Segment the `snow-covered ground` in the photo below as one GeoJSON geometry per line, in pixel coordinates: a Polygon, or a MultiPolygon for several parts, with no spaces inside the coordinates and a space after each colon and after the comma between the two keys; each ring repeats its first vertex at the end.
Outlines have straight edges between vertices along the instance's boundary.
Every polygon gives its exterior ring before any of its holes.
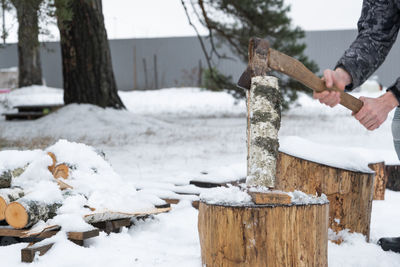
{"type": "MultiPolygon", "coordinates": [[[[70,105],[36,121],[7,121],[0,117],[0,146],[2,150],[11,149],[45,148],[62,138],[71,141],[86,143],[104,151],[113,168],[122,178],[140,188],[168,189],[177,184],[187,184],[189,180],[199,177],[221,181],[246,177],[246,135],[245,102],[236,102],[228,93],[203,91],[197,88],[180,88],[141,92],[120,92],[121,97],[128,110],[103,109],[89,105],[70,105]]],[[[201,266],[200,249],[197,233],[197,211],[187,202],[180,202],[170,213],[158,215],[118,234],[104,235],[91,239],[85,248],[63,241],[58,242],[47,254],[34,262],[31,266],[73,266],[77,265],[100,266],[201,266]]],[[[399,163],[393,148],[390,126],[391,113],[388,120],[377,130],[372,132],[366,130],[351,116],[351,112],[341,107],[330,109],[302,94],[296,104],[283,115],[280,136],[286,149],[298,150],[303,155],[324,155],[326,147],[342,148],[357,156],[384,160],[388,163],[399,163]],[[304,142],[313,142],[313,147],[296,143],[291,146],[286,140],[297,140],[291,136],[302,137],[304,142]]],[[[400,266],[400,254],[382,251],[375,243],[382,236],[400,236],[400,212],[398,208],[400,193],[387,191],[385,201],[374,201],[371,226],[371,242],[367,243],[359,234],[344,234],[345,241],[340,245],[329,243],[329,266],[400,266]]],[[[21,104],[50,103],[56,104],[62,102],[62,91],[54,88],[34,87],[0,95],[0,112],[8,110],[13,106],[21,104]]],[[[20,249],[26,244],[18,244],[0,248],[1,266],[26,266],[20,263],[20,249]]],[[[342,162],[346,160],[338,154],[332,154],[333,162],[342,162]]],[[[379,93],[367,93],[372,98],[379,93]]],[[[359,159],[358,165],[365,161],[359,159]]]]}

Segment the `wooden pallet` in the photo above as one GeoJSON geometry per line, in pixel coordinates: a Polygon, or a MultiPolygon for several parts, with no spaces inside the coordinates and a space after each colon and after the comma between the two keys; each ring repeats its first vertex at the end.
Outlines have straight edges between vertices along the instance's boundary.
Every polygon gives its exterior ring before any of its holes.
{"type": "MultiPolygon", "coordinates": [[[[55,243],[52,243],[44,245],[36,245],[36,242],[32,242],[34,243],[30,243],[27,247],[22,249],[21,252],[21,261],[29,263],[33,261],[37,252],[39,252],[39,256],[45,255],[44,254],[48,251],[49,251],[54,244],[55,243]]],[[[78,245],[83,246],[85,240],[99,235],[99,229],[95,229],[91,230],[82,232],[68,232],[68,239],[78,245]]],[[[54,233],[51,234],[53,235],[57,233],[58,231],[54,233]]],[[[55,231],[51,231],[49,232],[53,232],[55,231]]]]}
{"type": "MultiPolygon", "coordinates": [[[[122,227],[130,227],[132,224],[132,218],[146,218],[151,215],[167,212],[171,210],[170,205],[169,204],[162,208],[156,208],[147,212],[126,213],[116,212],[91,213],[83,218],[87,221],[94,221],[91,225],[96,228],[88,231],[78,232],[67,232],[68,239],[78,245],[83,246],[86,239],[98,236],[100,231],[104,231],[108,234],[112,232],[115,233],[119,233],[122,227]],[[105,218],[111,218],[109,219],[103,219],[105,218]]],[[[37,243],[58,233],[61,229],[61,227],[57,225],[49,226],[39,229],[14,229],[7,225],[5,226],[0,226],[0,239],[7,238],[14,238],[13,242],[8,244],[23,242],[30,242],[29,245],[21,250],[21,262],[32,262],[37,254],[41,256],[51,249],[53,243],[42,245],[37,244],[37,243]]]]}
{"type": "Polygon", "coordinates": [[[6,120],[32,120],[37,119],[57,110],[63,106],[64,105],[19,105],[21,106],[16,106],[12,107],[15,109],[19,109],[17,113],[4,113],[1,115],[5,116],[6,120]]]}

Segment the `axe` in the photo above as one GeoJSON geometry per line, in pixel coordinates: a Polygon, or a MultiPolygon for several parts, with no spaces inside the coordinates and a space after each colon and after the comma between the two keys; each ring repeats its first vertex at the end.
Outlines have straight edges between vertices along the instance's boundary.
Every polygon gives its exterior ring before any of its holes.
{"type": "Polygon", "coordinates": [[[274,70],[285,74],[301,83],[316,92],[329,91],[336,91],[340,92],[340,104],[356,113],[362,108],[363,102],[349,94],[344,92],[336,87],[328,88],[325,86],[325,82],[318,77],[308,69],[300,62],[296,59],[273,49],[269,47],[269,42],[258,38],[251,38],[249,44],[249,61],[248,66],[239,79],[237,86],[244,89],[249,90],[251,85],[251,77],[266,75],[269,71],[274,70]]]}

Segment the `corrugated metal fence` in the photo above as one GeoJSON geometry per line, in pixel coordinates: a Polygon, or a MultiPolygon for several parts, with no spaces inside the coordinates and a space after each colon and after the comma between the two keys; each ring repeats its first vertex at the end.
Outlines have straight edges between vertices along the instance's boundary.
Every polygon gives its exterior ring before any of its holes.
{"type": "MultiPolygon", "coordinates": [[[[133,39],[110,40],[110,45],[115,76],[119,90],[146,89],[187,86],[198,86],[201,82],[201,68],[206,67],[206,63],[197,38],[193,37],[174,37],[168,38],[133,39]]],[[[357,34],[355,30],[341,30],[339,31],[315,31],[307,32],[304,41],[307,45],[306,54],[318,64],[321,70],[333,67],[343,52],[352,42],[357,34]]],[[[62,87],[62,76],[60,48],[58,42],[44,43],[41,50],[42,66],[45,80],[48,86],[55,87],[62,87]]],[[[400,42],[393,47],[386,61],[375,74],[379,76],[379,81],[385,86],[389,86],[400,74],[400,42]]],[[[221,72],[231,75],[236,80],[247,65],[239,60],[221,60],[215,59],[221,72]]],[[[12,44],[0,49],[0,68],[7,68],[18,65],[16,44],[12,44]]],[[[222,51],[227,55],[233,57],[228,46],[222,45],[222,51]]]]}

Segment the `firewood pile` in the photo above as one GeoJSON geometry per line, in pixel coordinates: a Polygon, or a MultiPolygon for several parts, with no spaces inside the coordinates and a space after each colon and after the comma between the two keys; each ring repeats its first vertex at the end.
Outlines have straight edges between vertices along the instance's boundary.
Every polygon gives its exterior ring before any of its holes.
{"type": "MultiPolygon", "coordinates": [[[[13,237],[18,238],[35,237],[39,241],[44,238],[48,238],[60,231],[68,232],[68,239],[76,243],[83,244],[83,240],[98,235],[98,230],[112,231],[131,224],[131,219],[169,211],[169,204],[155,196],[138,190],[119,176],[105,159],[104,153],[98,152],[91,147],[81,144],[61,140],[45,150],[21,151],[0,151],[0,224],[0,237],[13,237]]],[[[42,252],[34,246],[23,252],[23,261],[31,261],[35,251],[42,252]]],[[[47,251],[49,247],[47,243],[47,251]]]]}

